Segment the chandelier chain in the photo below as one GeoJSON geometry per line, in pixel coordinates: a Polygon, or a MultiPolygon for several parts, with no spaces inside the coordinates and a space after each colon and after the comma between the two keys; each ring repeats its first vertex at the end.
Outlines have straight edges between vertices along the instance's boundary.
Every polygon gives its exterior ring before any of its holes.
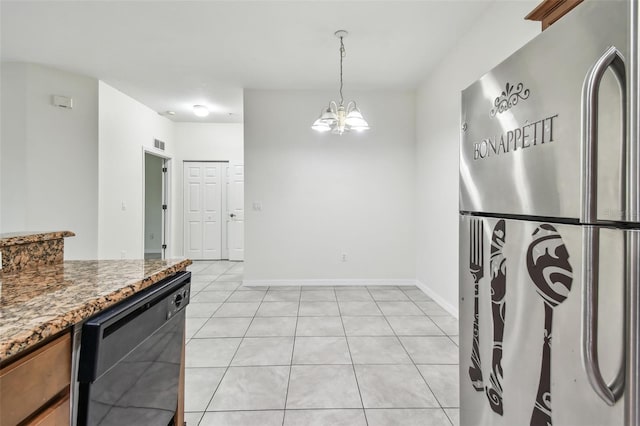
{"type": "Polygon", "coordinates": [[[340,105],[343,105],[344,101],[343,94],[343,59],[346,55],[346,50],[344,46],[343,39],[343,37],[340,37],[340,91],[339,89],[340,97],[340,105]]]}

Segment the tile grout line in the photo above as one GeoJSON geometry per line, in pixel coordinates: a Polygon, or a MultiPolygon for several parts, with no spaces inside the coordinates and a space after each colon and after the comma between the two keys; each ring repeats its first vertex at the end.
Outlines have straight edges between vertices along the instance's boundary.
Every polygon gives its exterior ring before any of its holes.
{"type": "MultiPolygon", "coordinates": [[[[393,332],[396,338],[411,361],[413,366],[417,371],[420,376],[427,387],[429,391],[434,398],[439,407],[448,419],[444,408],[437,397],[435,393],[423,375],[415,361],[396,332],[395,330],[378,304],[378,302],[368,288],[367,289],[377,306],[381,311],[385,320],[393,332]]],[[[401,290],[404,295],[408,297],[414,305],[420,309],[418,305],[407,295],[401,290]]],[[[421,310],[420,310],[426,318],[428,316],[421,310]]]]}
{"type": "MultiPolygon", "coordinates": [[[[450,334],[445,331],[437,322],[433,320],[431,315],[427,314],[416,302],[415,300],[414,300],[402,290],[405,295],[416,305],[421,312],[431,320],[434,324],[443,334],[445,336],[455,345],[459,348],[459,344],[455,344],[457,343],[452,339],[450,334]]],[[[444,316],[452,316],[450,315],[441,315],[444,316]]],[[[438,303],[434,301],[434,303],[436,303],[437,304],[438,303]]]]}
{"type": "Polygon", "coordinates": [[[295,326],[293,332],[293,343],[290,361],[289,369],[289,373],[285,395],[285,401],[283,413],[282,426],[285,425],[287,409],[288,395],[290,384],[291,377],[293,366],[293,361],[295,352],[295,348],[297,333],[297,328],[299,317],[301,301],[301,290],[298,296],[298,305],[296,317],[296,321],[295,326]]]}
{"type": "MultiPolygon", "coordinates": [[[[337,300],[337,293],[336,295],[336,303],[338,306],[340,321],[342,325],[344,334],[345,341],[348,349],[354,376],[360,399],[362,407],[362,411],[364,416],[366,425],[368,426],[369,422],[367,417],[367,413],[365,408],[363,399],[362,394],[359,383],[355,366],[352,355],[348,338],[346,331],[346,327],[344,325],[343,317],[339,302],[337,300]]],[[[335,289],[334,292],[335,295],[335,289]]]]}
{"type": "MultiPolygon", "coordinates": [[[[227,413],[250,412],[259,412],[268,411],[279,412],[284,410],[280,408],[266,408],[262,409],[241,409],[235,410],[229,409],[214,411],[209,411],[209,413],[227,413]]],[[[338,411],[336,410],[345,411],[359,411],[363,409],[359,408],[320,408],[290,408],[286,411],[338,411]]],[[[380,408],[369,408],[369,410],[419,410],[432,410],[436,411],[440,410],[440,407],[384,407],[380,408]]],[[[455,409],[458,407],[445,407],[445,409],[455,409]]],[[[197,413],[200,411],[188,411],[188,413],[197,413]]]]}
{"type": "MultiPolygon", "coordinates": [[[[298,288],[298,293],[297,300],[298,302],[296,318],[293,335],[293,343],[291,351],[291,356],[289,364],[290,369],[285,396],[285,406],[283,412],[283,426],[286,420],[286,415],[287,411],[309,410],[306,408],[287,408],[288,392],[289,392],[292,369],[294,365],[294,357],[298,334],[297,325],[299,325],[302,297],[302,289],[298,288]]],[[[344,316],[340,306],[340,302],[337,297],[337,292],[335,288],[328,286],[318,290],[331,290],[334,296],[336,296],[335,300],[338,308],[338,313],[344,335],[335,337],[344,337],[348,348],[351,364],[299,364],[302,365],[323,365],[327,366],[346,365],[351,365],[354,372],[354,376],[358,390],[362,406],[363,413],[365,416],[365,420],[368,425],[368,419],[367,419],[359,383],[355,369],[355,364],[353,363],[353,359],[344,322],[344,316]]],[[[211,404],[223,381],[232,365],[233,360],[237,355],[240,348],[243,342],[247,337],[248,331],[251,326],[254,322],[256,318],[262,318],[258,316],[258,311],[265,302],[266,296],[269,293],[270,287],[266,287],[265,293],[262,297],[254,314],[238,345],[217,386],[213,393],[205,410],[200,417],[200,421],[204,420],[204,415],[208,412],[217,412],[215,411],[208,411],[208,409],[211,404]]],[[[453,422],[450,416],[444,409],[459,409],[459,407],[444,407],[440,402],[435,394],[418,368],[413,358],[409,355],[412,364],[417,370],[430,391],[433,395],[439,406],[426,408],[424,407],[407,407],[387,408],[400,410],[409,408],[424,409],[438,409],[444,411],[445,415],[449,422],[453,422]]],[[[422,314],[418,317],[425,317],[432,321],[443,334],[445,336],[455,344],[455,343],[449,334],[448,334],[421,308],[411,296],[406,294],[405,289],[401,288],[397,285],[389,289],[381,289],[375,288],[375,290],[401,290],[403,294],[409,298],[409,301],[416,305],[422,314]]],[[[213,316],[224,304],[228,303],[229,298],[243,290],[239,290],[237,289],[243,285],[240,285],[227,296],[213,312],[209,318],[205,317],[207,321],[213,318],[213,316]]],[[[400,337],[390,323],[387,317],[387,315],[381,312],[381,316],[385,317],[385,321],[389,326],[395,338],[400,342],[403,349],[408,354],[408,351],[400,339],[400,337]]],[[[385,302],[385,300],[379,301],[372,297],[371,289],[366,286],[357,286],[364,289],[374,302],[377,308],[381,311],[380,307],[379,302],[385,302]]],[[[249,411],[280,411],[280,409],[258,410],[257,409],[251,410],[242,409],[244,410],[219,410],[220,412],[249,411]]],[[[225,274],[223,272],[211,283],[205,289],[215,283],[220,276],[225,274]]],[[[314,410],[332,410],[336,408],[314,408],[314,410]]],[[[316,336],[304,336],[307,337],[332,337],[320,334],[319,334],[316,336]]],[[[428,337],[434,335],[428,334],[423,335],[414,335],[417,337],[428,337]]],[[[313,317],[317,317],[321,320],[327,316],[310,315],[313,317]]],[[[363,337],[381,337],[376,335],[363,335],[363,337]]],[[[265,318],[281,316],[282,315],[271,315],[263,318],[265,318]]],[[[254,336],[258,338],[267,338],[271,336],[254,336]]],[[[232,265],[224,272],[228,272],[234,266],[232,265]]],[[[247,318],[245,317],[241,317],[231,316],[228,318],[247,318]]],[[[373,365],[395,365],[393,364],[370,364],[373,365]]],[[[427,365],[445,365],[441,363],[436,364],[424,364],[427,365]]],[[[239,303],[249,303],[250,301],[240,301],[239,303]]],[[[271,365],[259,365],[263,367],[271,367],[271,365]]],[[[202,325],[194,335],[198,333],[203,326],[202,325]]],[[[358,317],[363,315],[351,315],[357,318],[358,317]]],[[[276,364],[272,366],[282,366],[284,365],[276,364]]],[[[224,337],[213,337],[214,339],[224,337]]],[[[457,364],[448,364],[451,365],[459,365],[457,364]]],[[[223,336],[227,338],[231,336],[223,336]]],[[[390,302],[394,300],[387,300],[390,302]]],[[[205,291],[203,289],[199,291],[205,291]]],[[[310,316],[302,316],[306,317],[310,316]]]]}
{"type": "MultiPolygon", "coordinates": [[[[213,392],[209,401],[205,407],[203,412],[198,421],[198,425],[201,423],[207,411],[208,406],[210,405],[219,387],[227,372],[229,367],[227,366],[221,378],[213,392]]],[[[211,315],[203,324],[193,335],[195,337],[205,324],[212,318],[215,313],[219,309],[223,306],[225,302],[221,302],[219,307],[214,310],[211,315]]],[[[210,285],[216,282],[217,279],[224,274],[219,274],[216,278],[212,280],[210,285]]],[[[226,301],[237,289],[232,291],[229,295],[225,300],[226,301]]],[[[233,356],[235,357],[235,355],[240,346],[239,344],[237,349],[233,356]]],[[[186,363],[186,350],[185,352],[185,365],[186,363]]],[[[192,273],[192,277],[197,274],[192,273]]],[[[202,272],[208,268],[208,267],[201,271],[202,272]]],[[[196,293],[196,294],[200,293],[202,290],[196,293]]],[[[225,272],[229,270],[228,267],[225,272]]],[[[188,340],[190,341],[193,337],[188,340]]],[[[232,356],[231,360],[234,358],[232,356]]],[[[230,360],[229,365],[230,365],[231,361],[230,360]]]]}
{"type": "MultiPolygon", "coordinates": [[[[347,366],[352,365],[352,363],[339,363],[341,364],[329,363],[299,364],[293,364],[293,366],[324,366],[328,367],[335,366],[347,366]]],[[[257,367],[285,367],[289,364],[279,364],[244,365],[234,365],[233,368],[248,367],[252,368],[257,367]]],[[[405,366],[413,364],[411,363],[400,364],[396,363],[367,363],[363,364],[353,364],[354,365],[380,366],[403,365],[405,366]]],[[[274,338],[283,338],[288,336],[279,336],[275,337],[246,337],[251,339],[274,338]]],[[[435,365],[433,366],[441,365],[454,366],[459,364],[443,364],[418,364],[421,365],[435,365]]],[[[227,368],[225,367],[187,367],[190,368],[227,368]]],[[[319,336],[322,338],[336,338],[336,336],[319,336]]],[[[234,338],[214,338],[217,339],[240,339],[240,337],[236,337],[234,338]]],[[[442,408],[457,408],[459,407],[445,406],[442,408]]],[[[377,336],[365,336],[368,337],[379,337],[377,336]]],[[[353,336],[357,338],[362,336],[353,336]]],[[[430,407],[434,409],[439,407],[430,407]]],[[[219,410],[222,411],[230,411],[228,410],[219,410]]],[[[345,336],[337,336],[341,338],[345,336]]],[[[392,337],[391,335],[386,337],[392,337]]]]}
{"type": "MultiPolygon", "coordinates": [[[[254,314],[243,335],[233,355],[230,359],[229,363],[226,368],[222,376],[210,398],[208,403],[203,414],[203,418],[206,413],[209,412],[208,409],[212,402],[216,394],[226,375],[231,367],[233,360],[237,354],[244,340],[249,329],[255,318],[255,314],[254,314]]],[[[261,305],[263,300],[266,295],[266,291],[262,298],[258,309],[261,305]]],[[[237,288],[229,296],[229,297],[239,291],[237,288]]]]}
{"type": "MultiPolygon", "coordinates": [[[[221,309],[224,304],[228,298],[237,290],[233,290],[225,300],[221,302],[204,302],[207,303],[219,303],[219,305],[212,313],[193,335],[192,337],[188,339],[185,343],[185,345],[197,335],[202,329],[207,322],[212,319],[216,312],[221,309]]],[[[211,284],[215,283],[214,279],[211,284]]],[[[203,291],[201,289],[201,291],[196,294],[198,294],[203,291]]],[[[199,318],[197,317],[191,317],[194,318],[199,318]]],[[[188,305],[187,308],[188,310],[188,305]]]]}
{"type": "MultiPolygon", "coordinates": [[[[445,415],[451,424],[452,426],[456,425],[455,424],[453,420],[450,415],[449,415],[445,409],[443,409],[443,410],[445,414],[445,415]]],[[[457,409],[459,410],[459,406],[457,409]]]]}
{"type": "MultiPolygon", "coordinates": [[[[445,336],[455,344],[449,335],[450,334],[446,332],[438,325],[439,324],[432,319],[431,320],[431,315],[427,314],[416,302],[416,300],[411,299],[411,296],[410,296],[402,290],[401,290],[403,294],[409,298],[418,309],[428,318],[429,318],[442,333],[445,336]]],[[[421,291],[423,290],[417,289],[421,291]]],[[[459,364],[460,360],[458,360],[459,364]]],[[[433,302],[436,303],[438,302],[433,302]]]]}
{"type": "MultiPolygon", "coordinates": [[[[213,315],[220,307],[225,302],[221,302],[219,307],[215,309],[211,316],[207,317],[206,318],[205,322],[196,330],[190,338],[186,339],[185,340],[185,346],[193,339],[204,326],[213,315]]],[[[185,338],[186,336],[186,321],[190,318],[185,315],[185,338]]],[[[191,300],[192,298],[190,293],[190,295],[189,301],[191,305],[191,300]]],[[[196,292],[196,295],[203,291],[204,290],[199,290],[201,291],[196,292]]],[[[208,285],[216,281],[214,280],[208,285]]],[[[193,272],[192,274],[192,278],[194,276],[193,272]]],[[[186,309],[188,310],[188,305],[186,309]]],[[[213,302],[216,303],[218,302],[213,302]]]]}
{"type": "MultiPolygon", "coordinates": [[[[452,425],[454,425],[454,421],[445,410],[445,408],[455,408],[459,410],[459,407],[443,407],[442,404],[424,376],[422,372],[414,362],[414,364],[429,389],[440,406],[446,417],[452,425]]],[[[451,338],[451,336],[442,329],[431,317],[431,316],[424,311],[405,291],[401,289],[405,295],[411,299],[414,303],[436,326],[439,329],[455,344],[451,338]]],[[[457,364],[419,364],[422,365],[458,365],[459,370],[459,359],[457,364]]],[[[405,346],[399,338],[401,345],[405,346]]],[[[414,361],[412,357],[409,355],[413,362],[414,361]]],[[[460,347],[457,344],[456,347],[460,347]]],[[[434,303],[438,303],[434,301],[434,303]]]]}

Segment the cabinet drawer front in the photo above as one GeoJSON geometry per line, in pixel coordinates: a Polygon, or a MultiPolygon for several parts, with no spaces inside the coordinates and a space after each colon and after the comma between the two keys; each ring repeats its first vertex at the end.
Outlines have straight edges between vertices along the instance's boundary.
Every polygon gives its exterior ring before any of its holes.
{"type": "Polygon", "coordinates": [[[65,426],[69,424],[70,414],[70,398],[68,394],[66,396],[55,403],[31,421],[27,423],[27,426],[65,426]]]}
{"type": "Polygon", "coordinates": [[[70,384],[71,368],[71,342],[70,333],[60,337],[0,370],[0,417],[0,426],[12,426],[20,422],[38,410],[70,384]]]}

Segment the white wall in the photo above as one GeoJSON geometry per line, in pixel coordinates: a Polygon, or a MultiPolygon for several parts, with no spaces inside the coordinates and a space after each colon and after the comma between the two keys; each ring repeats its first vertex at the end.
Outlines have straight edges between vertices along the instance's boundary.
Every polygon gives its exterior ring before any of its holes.
{"type": "Polygon", "coordinates": [[[175,207],[174,224],[175,239],[173,246],[175,256],[183,256],[184,236],[184,226],[183,219],[184,215],[183,198],[183,161],[228,161],[232,163],[244,164],[244,139],[243,135],[244,129],[242,123],[174,123],[175,140],[174,183],[177,190],[173,203],[175,207]]]}
{"type": "Polygon", "coordinates": [[[468,31],[434,71],[426,77],[418,91],[417,100],[417,142],[416,161],[417,173],[416,198],[417,202],[416,251],[416,277],[436,299],[451,311],[457,312],[458,302],[458,168],[460,124],[460,91],[510,55],[540,32],[540,23],[527,21],[522,18],[537,5],[537,1],[499,1],[489,8],[468,31]]]}
{"type": "Polygon", "coordinates": [[[2,68],[1,179],[2,184],[0,205],[2,221],[0,228],[4,232],[69,230],[75,232],[77,236],[65,239],[65,259],[91,259],[97,256],[98,204],[98,80],[35,64],[15,63],[3,63],[2,68]],[[63,109],[52,106],[52,95],[63,95],[73,98],[73,109],[63,109]]]}
{"type": "Polygon", "coordinates": [[[176,147],[175,149],[177,157],[185,161],[229,161],[242,163],[244,159],[243,130],[243,123],[174,123],[176,147]]]}
{"type": "Polygon", "coordinates": [[[342,135],[319,134],[309,129],[322,107],[335,97],[336,92],[302,91],[271,91],[249,90],[245,92],[245,187],[246,225],[245,280],[294,279],[413,279],[415,275],[414,212],[414,192],[415,96],[410,92],[349,92],[373,127],[368,133],[342,135]],[[251,210],[254,202],[262,203],[262,211],[251,210]],[[347,262],[341,262],[341,253],[347,253],[347,262]]]}
{"type": "MultiPolygon", "coordinates": [[[[153,151],[154,138],[166,142],[165,152],[159,151],[161,155],[172,156],[174,147],[173,138],[173,123],[137,101],[100,81],[99,86],[99,244],[98,255],[99,259],[119,258],[143,258],[143,246],[144,201],[143,192],[143,146],[153,151]]],[[[168,242],[170,247],[176,237],[171,234],[168,242]]],[[[169,214],[171,219],[174,210],[170,203],[169,214]]],[[[177,189],[172,185],[173,195],[177,189]]]]}
{"type": "Polygon", "coordinates": [[[9,232],[9,230],[27,230],[26,218],[27,200],[26,194],[27,182],[26,170],[27,126],[27,65],[16,63],[3,63],[0,71],[1,81],[0,89],[1,113],[0,132],[1,130],[0,149],[0,232],[9,232]],[[24,176],[24,179],[15,179],[16,176],[24,176]]]}

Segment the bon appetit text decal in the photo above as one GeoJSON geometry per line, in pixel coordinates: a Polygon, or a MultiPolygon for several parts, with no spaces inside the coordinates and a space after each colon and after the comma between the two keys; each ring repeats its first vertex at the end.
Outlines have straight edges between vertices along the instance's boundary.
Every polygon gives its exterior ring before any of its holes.
{"type": "Polygon", "coordinates": [[[499,135],[487,137],[477,142],[473,142],[473,160],[484,159],[496,155],[500,155],[535,146],[553,142],[554,140],[554,121],[559,115],[555,114],[511,130],[499,135]]]}
{"type": "MultiPolygon", "coordinates": [[[[473,159],[477,160],[508,153],[554,141],[553,127],[557,114],[532,122],[526,121],[523,126],[507,131],[503,134],[487,137],[473,143],[473,159]]],[[[490,115],[493,118],[511,109],[521,101],[527,100],[531,94],[529,89],[526,89],[523,83],[512,84],[507,82],[503,91],[494,100],[490,115]]],[[[466,125],[462,128],[466,130],[466,125]]]]}

